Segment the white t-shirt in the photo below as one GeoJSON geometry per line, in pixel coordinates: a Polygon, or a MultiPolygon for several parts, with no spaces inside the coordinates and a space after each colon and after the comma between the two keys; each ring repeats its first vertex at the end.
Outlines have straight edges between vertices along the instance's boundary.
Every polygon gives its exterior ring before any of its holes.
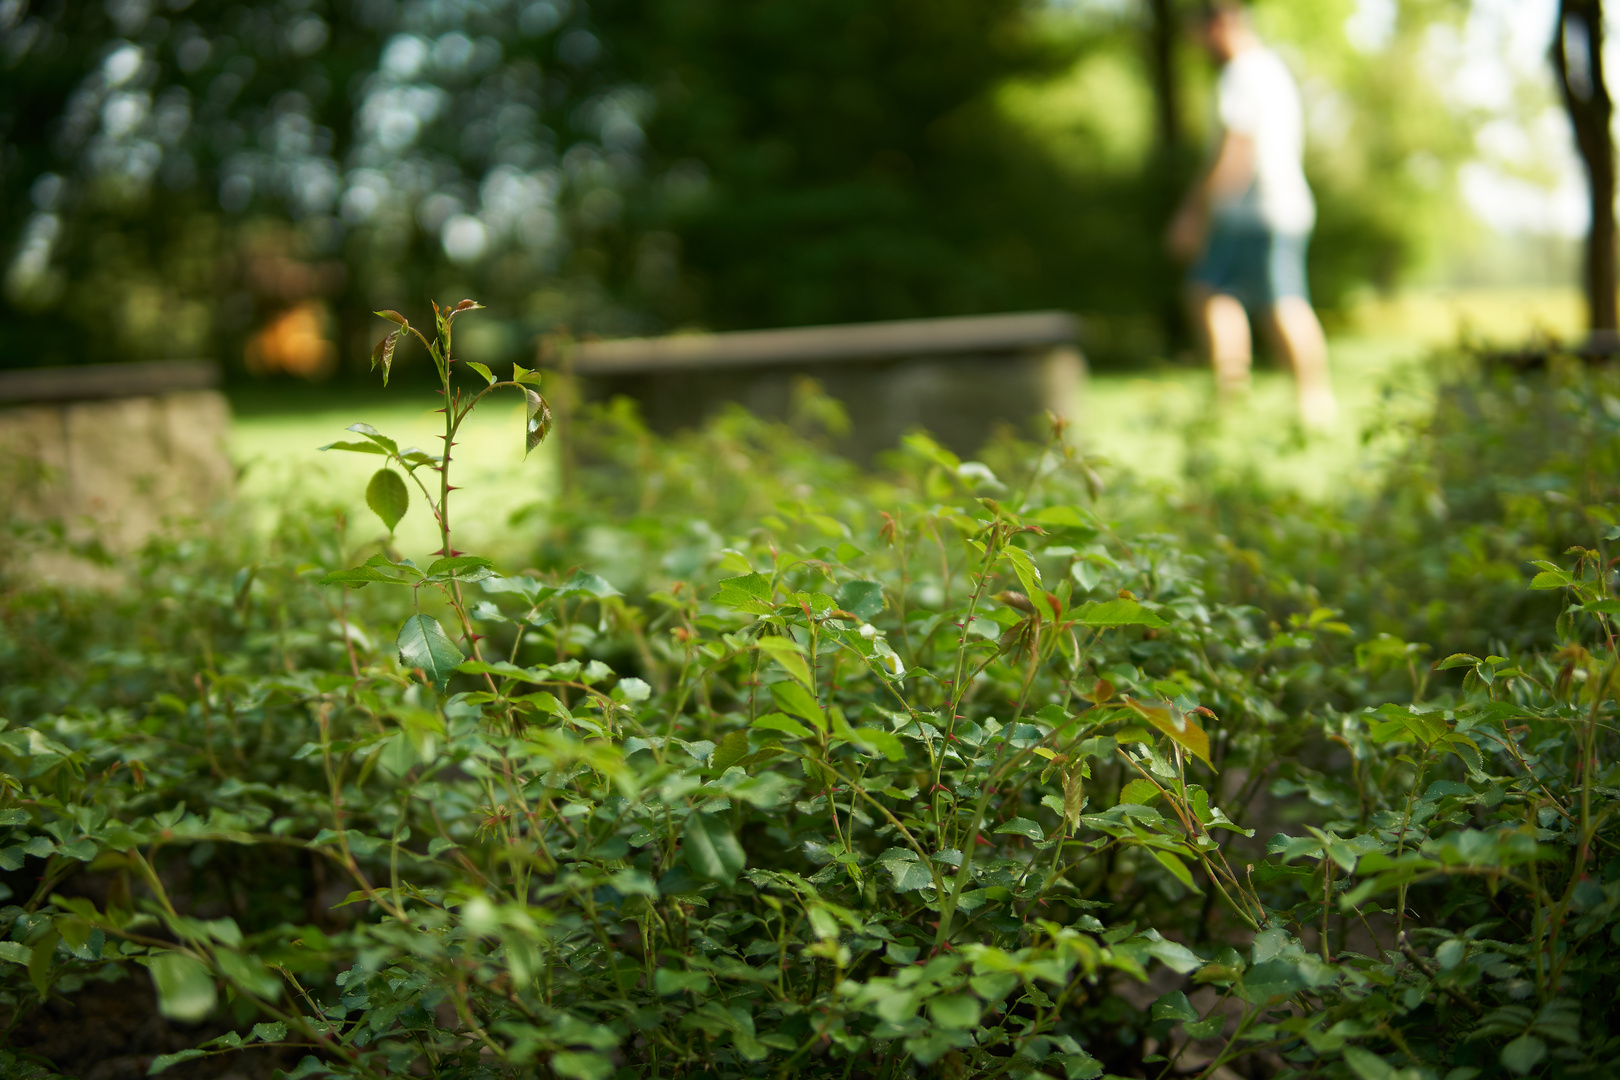
{"type": "Polygon", "coordinates": [[[1238,53],[1222,69],[1217,88],[1217,109],[1222,128],[1246,135],[1253,139],[1255,152],[1255,180],[1249,191],[1236,200],[1216,207],[1216,213],[1256,216],[1268,226],[1281,232],[1306,232],[1314,224],[1315,206],[1303,172],[1304,129],[1302,104],[1296,85],[1282,58],[1267,48],[1255,46],[1238,53]]]}

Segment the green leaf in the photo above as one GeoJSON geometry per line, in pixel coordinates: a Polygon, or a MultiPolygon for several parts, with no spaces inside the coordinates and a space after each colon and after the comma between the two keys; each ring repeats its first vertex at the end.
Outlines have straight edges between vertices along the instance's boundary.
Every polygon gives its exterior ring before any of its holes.
{"type": "Polygon", "coordinates": [[[1208,735],[1191,716],[1168,706],[1148,705],[1127,697],[1125,701],[1130,708],[1187,751],[1206,763],[1211,765],[1208,735]]]}
{"type": "Polygon", "coordinates": [[[749,753],[749,741],[746,733],[742,731],[731,731],[723,737],[711,755],[710,767],[715,774],[721,774],[744,758],[749,753]]]}
{"type": "Polygon", "coordinates": [[[707,973],[698,971],[682,971],[666,968],[660,968],[655,972],[654,987],[659,995],[668,995],[685,992],[701,993],[709,988],[710,977],[707,973]]]}
{"type": "Polygon", "coordinates": [[[387,456],[389,451],[372,442],[339,442],[331,443],[318,448],[322,451],[338,450],[387,456]]]}
{"type": "Polygon", "coordinates": [[[1008,546],[1003,553],[1003,557],[1012,564],[1015,573],[1026,595],[1034,604],[1043,592],[1040,574],[1028,552],[1016,546],[1008,546]]]}
{"type": "Polygon", "coordinates": [[[403,579],[390,576],[371,566],[361,566],[327,573],[320,580],[321,585],[341,584],[351,588],[360,588],[370,583],[405,584],[403,579]]]}
{"type": "Polygon", "coordinates": [[[849,733],[848,739],[865,749],[880,754],[892,762],[902,761],[905,757],[904,747],[897,735],[889,731],[869,726],[864,726],[849,733]]]}
{"type": "Polygon", "coordinates": [[[1075,621],[1083,625],[1110,627],[1129,625],[1140,625],[1152,628],[1161,628],[1170,625],[1134,600],[1120,598],[1103,602],[1090,602],[1082,605],[1075,613],[1075,621]]]}
{"type": "Polygon", "coordinates": [[[1514,1072],[1522,1075],[1528,1073],[1546,1057],[1547,1051],[1545,1043],[1534,1035],[1524,1034],[1503,1046],[1500,1057],[1503,1065],[1514,1072]]]}
{"type": "Polygon", "coordinates": [[[391,469],[383,468],[373,476],[366,489],[366,501],[369,508],[380,518],[391,533],[408,510],[409,504],[409,493],[403,478],[391,469]]]}
{"type": "Polygon", "coordinates": [[[374,444],[380,447],[388,454],[399,454],[397,443],[391,438],[383,435],[370,425],[362,422],[358,422],[348,426],[347,430],[362,434],[374,444]]]}
{"type": "Polygon", "coordinates": [[[582,571],[577,571],[570,579],[558,586],[557,593],[583,593],[602,598],[621,595],[620,591],[600,576],[582,571]]]}
{"type": "Polygon", "coordinates": [[[159,997],[159,1011],[166,1017],[184,1022],[195,1022],[209,1015],[216,1007],[217,997],[214,976],[207,967],[192,957],[178,952],[165,952],[151,959],[149,966],[159,997]]]}
{"type": "Polygon", "coordinates": [[[1239,997],[1252,1004],[1264,1004],[1276,998],[1289,996],[1303,988],[1306,982],[1292,963],[1279,959],[1269,959],[1254,966],[1244,973],[1237,992],[1239,997]]]}
{"type": "Polygon", "coordinates": [[[745,575],[723,579],[719,583],[719,588],[712,600],[716,605],[753,614],[769,614],[774,610],[770,581],[762,574],[756,572],[745,575]]]}
{"type": "Polygon", "coordinates": [[[1020,835],[1038,842],[1044,840],[1045,836],[1043,831],[1035,821],[1021,817],[1017,817],[997,827],[994,832],[998,834],[1011,834],[1020,835]]]}
{"type": "Polygon", "coordinates": [[[775,636],[766,636],[759,639],[758,647],[773,658],[800,684],[807,688],[813,684],[809,666],[800,647],[789,639],[775,636]]]}
{"type": "MultiPolygon", "coordinates": [[[[391,367],[402,331],[396,330],[389,333],[377,343],[373,350],[371,369],[375,372],[380,366],[383,376],[383,385],[386,386],[391,372],[391,367]]],[[[403,326],[403,317],[397,317],[403,326]]],[[[388,313],[393,316],[398,313],[388,313]]]]}
{"type": "Polygon", "coordinates": [[[30,950],[25,945],[11,941],[0,941],[0,960],[8,961],[19,964],[26,965],[30,958],[30,950]]]}
{"type": "Polygon", "coordinates": [[[1163,795],[1160,788],[1146,779],[1138,778],[1126,783],[1120,791],[1119,802],[1140,805],[1149,805],[1163,795]]]}
{"type": "Polygon", "coordinates": [[[216,960],[223,974],[238,986],[261,999],[274,1000],[279,996],[280,982],[257,957],[222,949],[216,952],[216,960]]]}
{"type": "Polygon", "coordinates": [[[703,880],[732,884],[746,863],[744,854],[735,836],[719,821],[706,814],[694,812],[688,816],[683,832],[683,851],[685,862],[694,875],[703,880]]]}
{"type": "Polygon", "coordinates": [[[579,1051],[558,1051],[552,1055],[550,1063],[552,1072],[561,1077],[565,1077],[571,1080],[604,1080],[613,1075],[614,1069],[611,1059],[599,1053],[579,1051]]]}
{"type": "Polygon", "coordinates": [[[530,384],[538,386],[542,384],[542,376],[537,372],[526,368],[521,365],[514,363],[513,381],[522,384],[530,384]]]}
{"type": "Polygon", "coordinates": [[[488,385],[492,385],[498,380],[486,365],[473,361],[461,361],[468,367],[472,369],[482,376],[488,385]]]}
{"type": "Polygon", "coordinates": [[[1395,1080],[1396,1072],[1394,1068],[1373,1052],[1357,1046],[1347,1046],[1343,1052],[1344,1060],[1360,1080],[1395,1080]]]}
{"type": "Polygon", "coordinates": [[[1148,953],[1179,974],[1188,974],[1204,965],[1205,961],[1186,946],[1176,942],[1161,939],[1150,943],[1145,947],[1148,953]]]}
{"type": "Polygon", "coordinates": [[[145,1075],[154,1076],[177,1064],[187,1061],[208,1056],[208,1051],[195,1048],[188,1048],[176,1052],[159,1055],[153,1059],[145,1075]]]}
{"type": "Polygon", "coordinates": [[[543,442],[550,432],[553,424],[553,418],[547,401],[535,391],[524,387],[526,410],[525,437],[525,451],[526,455],[543,442]]]}
{"type": "Polygon", "coordinates": [[[894,879],[893,890],[901,893],[935,886],[935,881],[928,867],[917,861],[894,860],[886,864],[894,879]]]}
{"type": "Polygon", "coordinates": [[[31,947],[27,964],[27,971],[31,982],[42,1000],[48,998],[52,982],[51,973],[55,951],[60,938],[58,931],[53,927],[31,947]]]}
{"type": "Polygon", "coordinates": [[[951,994],[928,999],[927,1008],[930,1018],[936,1023],[946,1028],[967,1029],[977,1027],[980,1017],[980,1004],[971,994],[951,994]]]}
{"type": "Polygon", "coordinates": [[[837,594],[837,601],[841,607],[862,619],[868,621],[882,612],[884,605],[883,589],[881,583],[857,580],[847,582],[840,587],[837,594]]]}
{"type": "Polygon", "coordinates": [[[1152,852],[1156,860],[1164,866],[1185,886],[1195,892],[1202,892],[1196,886],[1189,870],[1180,857],[1173,853],[1159,848],[1153,848],[1152,852]]]}
{"type": "Polygon", "coordinates": [[[465,660],[462,654],[452,642],[436,619],[420,614],[408,618],[401,627],[397,643],[400,662],[408,669],[420,669],[428,680],[441,692],[445,689],[451,673],[465,660]]]}
{"type": "Polygon", "coordinates": [[[488,558],[472,555],[458,555],[436,559],[425,571],[427,576],[431,577],[443,574],[460,574],[465,581],[467,576],[460,572],[491,568],[494,563],[488,558]]]}
{"type": "Polygon", "coordinates": [[[813,734],[811,730],[782,713],[770,713],[756,719],[751,726],[756,729],[777,731],[798,738],[810,738],[813,734]]]}
{"type": "Polygon", "coordinates": [[[1197,1021],[1198,1013],[1191,1005],[1185,993],[1180,990],[1160,996],[1151,1007],[1151,1016],[1152,1020],[1170,1019],[1178,1021],[1197,1021]]]}
{"type": "Polygon", "coordinates": [[[819,732],[825,732],[828,727],[826,716],[816,700],[805,687],[795,682],[781,682],[770,685],[771,695],[780,709],[784,712],[810,722],[819,732]]]}
{"type": "Polygon", "coordinates": [[[252,1040],[263,1042],[279,1042],[287,1037],[287,1027],[285,1023],[278,1021],[273,1022],[263,1022],[254,1024],[250,1036],[252,1040]]]}

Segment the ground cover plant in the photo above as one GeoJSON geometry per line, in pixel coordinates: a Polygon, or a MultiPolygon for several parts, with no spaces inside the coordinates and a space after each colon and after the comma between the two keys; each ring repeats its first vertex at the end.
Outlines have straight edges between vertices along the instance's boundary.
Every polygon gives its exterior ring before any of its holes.
{"type": "Polygon", "coordinates": [[[222,532],[149,546],[119,596],[85,596],[7,580],[0,657],[0,829],[0,977],[8,1070],[24,1075],[281,1074],[294,1077],[1163,1076],[1483,1077],[1608,1075],[1616,1049],[1620,889],[1616,842],[1614,577],[1613,374],[1561,368],[1527,381],[1460,380],[1385,491],[1367,504],[1310,509],[1242,484],[1214,484],[1171,506],[1112,493],[1057,427],[1042,444],[1006,439],[965,463],[919,433],[869,474],[818,445],[837,410],[807,394],[798,431],[735,412],[679,440],[655,440],[620,406],[573,418],[569,493],[523,513],[539,538],[526,568],[455,550],[455,433],[482,394],[516,389],[527,401],[526,449],[548,434],[549,406],[521,367],[509,381],[451,358],[459,305],[419,336],[400,316],[376,363],[432,361],[446,408],[444,446],[424,452],[361,425],[335,451],[379,456],[367,496],[384,528],[298,511],[265,543],[222,532]],[[120,1074],[88,1033],[66,1049],[48,1035],[150,985],[174,1046],[124,1048],[120,1074]],[[398,552],[391,532],[404,513],[436,519],[440,551],[398,552]],[[1450,656],[1414,632],[1446,621],[1477,648],[1450,656]],[[1465,514],[1437,515],[1433,497],[1475,485],[1465,514]],[[1479,595],[1534,598],[1494,611],[1479,595]]]}

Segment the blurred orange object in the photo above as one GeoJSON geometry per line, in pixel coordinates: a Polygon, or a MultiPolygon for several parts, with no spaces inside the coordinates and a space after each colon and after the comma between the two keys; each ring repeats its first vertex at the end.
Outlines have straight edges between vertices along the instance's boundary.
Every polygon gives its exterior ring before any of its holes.
{"type": "Polygon", "coordinates": [[[248,342],[245,355],[246,368],[253,375],[284,373],[310,379],[323,378],[331,373],[336,357],[336,345],[327,337],[328,315],[323,303],[308,299],[279,313],[248,342]]]}

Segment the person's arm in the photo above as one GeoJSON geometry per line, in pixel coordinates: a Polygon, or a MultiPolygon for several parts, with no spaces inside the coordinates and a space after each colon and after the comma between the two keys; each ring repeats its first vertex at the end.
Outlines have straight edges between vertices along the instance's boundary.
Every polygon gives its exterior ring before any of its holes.
{"type": "Polygon", "coordinates": [[[1208,226],[1210,208],[1217,203],[1241,196],[1252,182],[1255,174],[1255,144],[1253,138],[1245,133],[1228,130],[1224,135],[1214,161],[1190,190],[1170,225],[1167,240],[1173,254],[1188,261],[1196,257],[1203,245],[1208,226]]]}

